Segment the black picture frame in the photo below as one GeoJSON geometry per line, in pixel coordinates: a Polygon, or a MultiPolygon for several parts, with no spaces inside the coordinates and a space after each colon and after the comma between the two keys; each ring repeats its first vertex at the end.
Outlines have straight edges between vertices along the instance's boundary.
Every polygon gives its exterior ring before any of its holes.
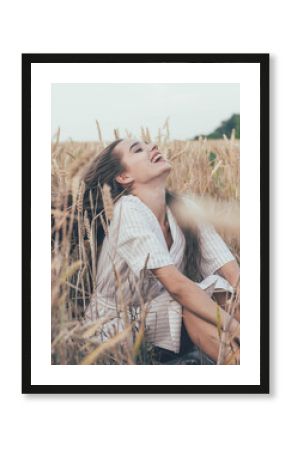
{"type": "Polygon", "coordinates": [[[120,54],[38,54],[22,54],[22,393],[43,394],[65,393],[70,394],[163,394],[248,394],[269,393],[269,68],[270,54],[233,53],[223,54],[191,54],[187,53],[169,54],[120,54]],[[256,385],[119,385],[32,385],[31,380],[31,235],[31,87],[31,64],[36,63],[44,64],[49,63],[113,63],[170,63],[204,63],[208,64],[223,63],[255,63],[260,65],[260,250],[260,383],[256,385]]]}

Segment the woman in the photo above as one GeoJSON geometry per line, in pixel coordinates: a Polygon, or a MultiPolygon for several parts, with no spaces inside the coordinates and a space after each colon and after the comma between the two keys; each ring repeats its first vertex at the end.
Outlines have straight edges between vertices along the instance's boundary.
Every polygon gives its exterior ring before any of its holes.
{"type": "MultiPolygon", "coordinates": [[[[166,180],[171,170],[171,163],[164,158],[156,145],[129,139],[120,139],[115,141],[102,151],[91,165],[84,178],[86,189],[84,197],[84,207],[87,211],[90,221],[103,207],[98,188],[106,184],[110,186],[113,199],[119,197],[115,202],[113,216],[105,237],[102,226],[98,226],[98,244],[103,241],[98,263],[96,290],[85,313],[86,321],[105,318],[102,339],[107,339],[123,329],[129,316],[139,319],[140,306],[144,301],[147,307],[145,336],[159,350],[174,356],[180,353],[181,333],[184,326],[187,337],[195,344],[215,363],[218,359],[219,341],[217,322],[217,305],[206,291],[208,277],[218,273],[221,277],[209,278],[218,283],[222,281],[226,291],[231,291],[239,279],[239,267],[233,256],[225,244],[211,226],[202,226],[194,232],[178,224],[178,220],[174,215],[174,203],[178,197],[166,190],[166,180]],[[97,211],[92,212],[92,197],[95,201],[98,195],[97,211]]],[[[230,321],[230,329],[235,337],[234,349],[239,352],[239,316],[230,321]]],[[[220,325],[225,329],[229,315],[219,307],[220,325]]]]}

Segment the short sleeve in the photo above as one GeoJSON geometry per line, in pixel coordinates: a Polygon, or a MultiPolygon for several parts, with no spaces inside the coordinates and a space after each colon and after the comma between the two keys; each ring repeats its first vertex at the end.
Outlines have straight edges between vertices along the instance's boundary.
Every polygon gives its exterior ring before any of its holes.
{"type": "Polygon", "coordinates": [[[146,265],[146,269],[151,269],[163,267],[172,264],[174,264],[167,247],[161,229],[158,229],[158,223],[153,214],[146,206],[141,204],[139,200],[132,198],[128,196],[124,196],[114,209],[114,216],[109,229],[111,244],[114,239],[115,251],[128,265],[135,275],[139,278],[140,272],[146,265]]]}
{"type": "Polygon", "coordinates": [[[235,260],[235,258],[224,241],[223,240],[212,225],[208,224],[203,224],[200,228],[201,249],[204,260],[202,266],[202,272],[204,277],[206,277],[213,274],[220,268],[228,262],[235,260]]]}

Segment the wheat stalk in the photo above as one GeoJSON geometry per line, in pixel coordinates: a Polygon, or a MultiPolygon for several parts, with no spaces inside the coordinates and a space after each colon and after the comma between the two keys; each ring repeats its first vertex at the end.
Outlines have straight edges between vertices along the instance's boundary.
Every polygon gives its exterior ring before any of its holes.
{"type": "MultiPolygon", "coordinates": [[[[55,243],[52,258],[52,354],[56,364],[79,364],[88,355],[95,351],[91,358],[92,364],[101,361],[105,363],[132,363],[139,350],[144,338],[146,312],[150,303],[147,293],[142,291],[142,285],[134,282],[132,288],[140,297],[140,317],[138,316],[139,329],[132,349],[128,347],[127,335],[110,342],[106,348],[97,347],[92,327],[82,338],[83,328],[76,323],[77,299],[83,302],[96,291],[98,241],[96,241],[97,231],[96,225],[98,217],[108,235],[108,224],[113,216],[113,205],[124,192],[112,200],[109,187],[99,191],[103,198],[104,209],[96,214],[98,199],[94,200],[90,192],[90,209],[92,220],[90,224],[87,212],[83,210],[83,200],[84,186],[81,182],[88,166],[103,148],[104,143],[100,125],[96,120],[99,142],[60,142],[60,130],[58,130],[52,146],[52,213],[55,219],[55,243]],[[79,245],[71,255],[70,250],[73,223],[77,217],[78,223],[79,245]],[[68,208],[62,208],[70,191],[72,195],[72,205],[68,208]],[[88,244],[91,256],[91,265],[88,264],[86,243],[88,244]],[[88,281],[89,272],[92,274],[92,286],[88,281]],[[61,229],[66,239],[60,240],[61,229]],[[65,222],[68,221],[68,231],[66,232],[65,222]],[[86,235],[90,240],[84,241],[86,235]]],[[[170,140],[169,116],[163,126],[158,129],[157,142],[161,151],[173,162],[172,169],[167,181],[167,188],[188,197],[190,201],[181,214],[185,221],[202,220],[211,222],[218,230],[238,259],[239,251],[239,143],[232,131],[231,139],[222,139],[214,141],[201,138],[195,141],[170,140]]],[[[221,352],[219,361],[225,364],[235,362],[235,350],[227,346],[221,352]]],[[[226,303],[226,310],[231,317],[239,307],[239,297],[236,292],[226,303]]],[[[141,138],[151,143],[150,129],[141,127],[141,138]]],[[[117,295],[122,295],[122,280],[117,275],[117,295]]],[[[130,298],[123,298],[123,305],[126,309],[130,303],[130,298]]],[[[99,321],[95,328],[95,332],[99,332],[102,328],[99,321]]],[[[114,135],[116,139],[120,137],[119,130],[115,128],[114,135]]],[[[131,138],[132,134],[126,129],[127,138],[131,138]]]]}
{"type": "Polygon", "coordinates": [[[102,195],[105,213],[107,221],[111,221],[113,219],[113,215],[114,205],[113,200],[111,194],[111,187],[107,184],[105,183],[103,186],[102,191],[102,195]]]}

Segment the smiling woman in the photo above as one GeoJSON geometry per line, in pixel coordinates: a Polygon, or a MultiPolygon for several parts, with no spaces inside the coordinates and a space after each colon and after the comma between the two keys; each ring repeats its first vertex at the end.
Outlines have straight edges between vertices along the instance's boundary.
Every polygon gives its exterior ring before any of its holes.
{"type": "Polygon", "coordinates": [[[172,167],[170,162],[160,153],[157,144],[121,139],[114,142],[102,151],[92,163],[84,178],[85,185],[84,206],[90,221],[105,222],[101,214],[106,202],[104,196],[96,200],[100,187],[109,185],[114,208],[106,226],[97,226],[97,240],[102,246],[98,261],[95,290],[85,313],[85,321],[89,323],[98,319],[103,321],[102,333],[96,334],[100,344],[131,327],[129,345],[135,346],[135,338],[142,327],[143,314],[145,310],[145,339],[153,344],[160,357],[160,361],[167,361],[183,353],[184,336],[193,348],[197,345],[207,364],[214,364],[218,361],[220,340],[218,326],[225,330],[228,326],[232,335],[224,356],[233,364],[239,363],[239,315],[231,319],[224,309],[219,307],[209,295],[220,282],[225,291],[232,292],[239,277],[239,268],[234,257],[220,237],[210,225],[203,225],[196,228],[194,232],[180,224],[174,208],[175,203],[181,201],[180,197],[166,189],[166,181],[172,167]],[[92,208],[92,199],[97,209],[92,208]]]}
{"type": "MultiPolygon", "coordinates": [[[[116,151],[119,154],[121,163],[124,169],[121,174],[116,177],[116,179],[124,188],[129,184],[134,182],[134,190],[140,190],[140,185],[142,185],[142,192],[145,184],[146,185],[151,187],[150,191],[152,192],[152,180],[161,177],[162,181],[166,179],[171,169],[171,164],[162,155],[158,149],[158,145],[138,142],[133,142],[125,140],[117,145],[116,151]]],[[[160,182],[156,183],[159,187],[160,182]]]]}

